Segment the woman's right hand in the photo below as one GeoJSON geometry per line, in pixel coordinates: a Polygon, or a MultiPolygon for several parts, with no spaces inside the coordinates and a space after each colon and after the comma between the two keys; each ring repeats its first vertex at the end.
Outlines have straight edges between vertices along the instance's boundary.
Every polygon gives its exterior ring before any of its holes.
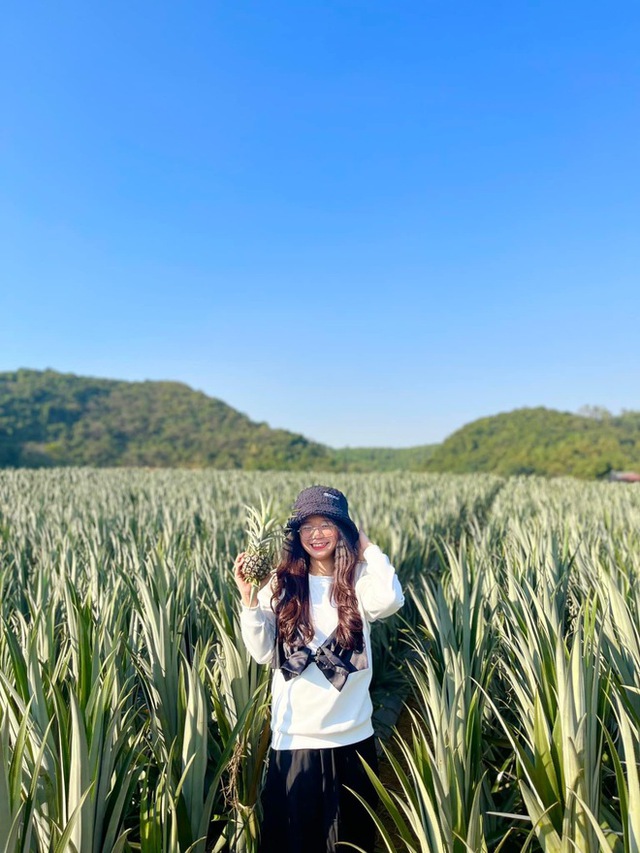
{"type": "Polygon", "coordinates": [[[241,552],[236,558],[234,564],[234,578],[241,595],[244,606],[252,607],[256,605],[257,592],[269,581],[269,575],[257,586],[245,580],[242,575],[242,569],[244,561],[245,552],[241,552]]]}

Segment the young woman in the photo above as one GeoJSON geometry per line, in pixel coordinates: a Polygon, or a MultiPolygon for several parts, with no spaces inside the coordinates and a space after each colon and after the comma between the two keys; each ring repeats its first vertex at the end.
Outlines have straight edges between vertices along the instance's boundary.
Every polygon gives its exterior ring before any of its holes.
{"type": "Polygon", "coordinates": [[[369,687],[371,680],[370,623],[395,613],[404,603],[402,590],[390,561],[350,519],[346,497],[334,487],[314,486],[301,492],[295,503],[293,516],[289,521],[282,559],[269,583],[252,597],[252,587],[242,579],[242,553],[236,561],[236,581],[242,596],[242,636],[251,655],[260,663],[269,662],[274,670],[272,683],[271,748],[262,805],[261,853],[326,853],[334,850],[337,842],[352,842],[367,851],[374,851],[375,826],[349,787],[374,805],[375,795],[359,756],[375,769],[377,765],[369,687]]]}

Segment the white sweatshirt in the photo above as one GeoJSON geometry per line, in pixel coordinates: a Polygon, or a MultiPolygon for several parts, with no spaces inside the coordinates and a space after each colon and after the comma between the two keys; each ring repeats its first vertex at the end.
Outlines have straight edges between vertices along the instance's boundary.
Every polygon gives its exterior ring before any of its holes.
{"type": "MultiPolygon", "coordinates": [[[[279,669],[274,671],[272,682],[272,747],[277,750],[335,747],[359,742],[373,734],[371,719],[372,707],[369,691],[372,673],[369,623],[395,613],[404,604],[404,597],[396,574],[388,559],[377,546],[370,544],[364,552],[365,562],[359,564],[355,586],[356,595],[363,622],[364,641],[369,663],[368,668],[350,673],[342,690],[338,691],[312,661],[300,675],[286,681],[279,669]]],[[[241,626],[243,639],[252,657],[259,663],[269,662],[274,651],[276,636],[276,619],[270,603],[271,589],[269,583],[258,592],[257,605],[251,608],[242,605],[241,626]]],[[[310,613],[315,632],[314,638],[306,645],[314,651],[337,626],[337,609],[330,600],[333,577],[309,575],[310,613]]]]}

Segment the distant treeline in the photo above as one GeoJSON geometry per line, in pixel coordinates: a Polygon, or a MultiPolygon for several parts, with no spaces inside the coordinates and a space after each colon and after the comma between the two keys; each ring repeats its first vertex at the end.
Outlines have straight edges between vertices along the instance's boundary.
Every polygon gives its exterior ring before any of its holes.
{"type": "Polygon", "coordinates": [[[504,474],[571,475],[584,478],[602,477],[612,470],[640,469],[640,412],[628,412],[616,417],[599,408],[578,415],[540,408],[519,410],[481,419],[461,428],[440,445],[426,445],[409,448],[350,448],[335,450],[297,434],[258,423],[219,400],[176,382],[129,382],[83,377],[51,371],[20,370],[0,374],[0,467],[106,466],[197,467],[365,472],[392,470],[478,472],[504,474]]]}
{"type": "Polygon", "coordinates": [[[612,470],[640,469],[640,412],[627,412],[617,417],[600,408],[588,409],[582,414],[565,413],[540,407],[520,410],[480,419],[463,427],[437,447],[427,465],[428,470],[455,472],[489,472],[505,476],[531,474],[551,476],[566,475],[589,479],[606,476],[612,470]]]}
{"type": "Polygon", "coordinates": [[[22,467],[83,465],[104,466],[202,467],[261,469],[280,468],[304,469],[316,467],[324,462],[328,452],[325,447],[293,433],[269,428],[267,424],[255,422],[221,401],[176,382],[128,382],[82,377],[50,371],[19,370],[13,373],[0,374],[0,465],[22,467]]]}
{"type": "Polygon", "coordinates": [[[428,456],[429,448],[391,449],[347,449],[337,451],[297,434],[255,422],[223,402],[176,382],[129,382],[84,377],[50,371],[20,370],[0,374],[0,467],[98,466],[202,467],[258,469],[366,471],[405,468],[419,469],[428,456]]]}

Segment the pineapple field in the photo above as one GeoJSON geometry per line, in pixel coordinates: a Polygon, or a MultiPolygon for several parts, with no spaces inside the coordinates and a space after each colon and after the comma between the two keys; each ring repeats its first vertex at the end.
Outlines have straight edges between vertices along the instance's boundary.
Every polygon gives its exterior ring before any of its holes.
{"type": "MultiPolygon", "coordinates": [[[[382,744],[378,809],[371,817],[379,826],[380,850],[428,853],[580,853],[640,851],[640,488],[568,480],[404,473],[331,475],[331,483],[346,493],[354,518],[395,564],[407,598],[403,610],[372,630],[374,722],[382,744]]],[[[269,742],[269,669],[252,661],[243,647],[238,621],[239,595],[232,576],[235,557],[246,547],[247,506],[269,505],[284,516],[300,488],[329,479],[321,474],[71,469],[0,471],[0,853],[195,853],[256,850],[262,773],[269,742]]],[[[254,518],[256,541],[265,535],[254,518]]]]}

